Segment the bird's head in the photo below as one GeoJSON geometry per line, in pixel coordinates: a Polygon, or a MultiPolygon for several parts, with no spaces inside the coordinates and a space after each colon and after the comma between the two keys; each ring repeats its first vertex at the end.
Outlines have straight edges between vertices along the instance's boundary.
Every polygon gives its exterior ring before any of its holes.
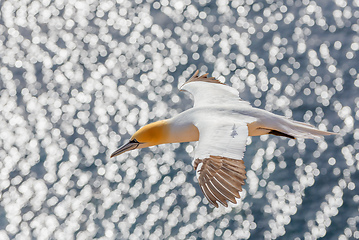
{"type": "Polygon", "coordinates": [[[130,141],[122,146],[111,154],[111,158],[119,155],[123,153],[131,150],[144,148],[165,143],[168,143],[169,128],[168,121],[164,120],[152,123],[151,123],[141,128],[131,137],[130,141]]]}

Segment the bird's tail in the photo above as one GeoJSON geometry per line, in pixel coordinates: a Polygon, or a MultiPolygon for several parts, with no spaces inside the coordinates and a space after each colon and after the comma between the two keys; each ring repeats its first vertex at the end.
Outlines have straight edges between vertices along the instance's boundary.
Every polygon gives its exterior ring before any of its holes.
{"type": "Polygon", "coordinates": [[[273,132],[269,132],[269,134],[284,136],[292,138],[312,138],[310,139],[316,138],[327,135],[331,135],[336,134],[336,133],[325,131],[320,130],[313,126],[309,124],[289,119],[283,117],[276,123],[278,123],[276,127],[272,130],[273,132]]]}

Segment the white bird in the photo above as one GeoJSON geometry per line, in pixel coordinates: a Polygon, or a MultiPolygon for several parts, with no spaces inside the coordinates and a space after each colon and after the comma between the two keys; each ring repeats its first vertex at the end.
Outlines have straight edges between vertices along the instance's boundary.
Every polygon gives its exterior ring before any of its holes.
{"type": "Polygon", "coordinates": [[[201,190],[210,203],[217,207],[219,203],[227,207],[227,201],[237,203],[236,198],[240,198],[240,193],[246,177],[246,172],[243,160],[247,137],[269,134],[291,138],[314,138],[323,135],[330,135],[335,133],[319,130],[311,125],[286,118],[252,106],[247,102],[241,99],[237,90],[220,82],[213,77],[207,77],[208,73],[198,77],[199,70],[179,89],[193,94],[194,102],[194,107],[183,112],[172,118],[148,124],[137,131],[131,138],[129,142],[111,154],[111,158],[128,151],[167,143],[174,143],[198,141],[198,145],[195,150],[193,164],[201,190]]]}

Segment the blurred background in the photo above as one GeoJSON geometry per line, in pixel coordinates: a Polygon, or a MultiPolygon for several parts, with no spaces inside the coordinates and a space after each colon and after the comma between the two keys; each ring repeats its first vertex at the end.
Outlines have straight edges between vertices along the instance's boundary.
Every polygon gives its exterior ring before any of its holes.
{"type": "Polygon", "coordinates": [[[103,0],[2,0],[0,6],[0,239],[285,239],[359,239],[359,154],[359,56],[359,1],[333,0],[217,0],[160,0],[111,1],[103,0]],[[210,205],[201,192],[191,165],[195,143],[168,144],[132,152],[110,159],[109,155],[139,128],[147,123],[171,117],[191,107],[191,97],[177,90],[197,69],[206,72],[240,91],[241,98],[260,108],[339,133],[319,140],[292,140],[273,136],[249,137],[245,158],[248,178],[238,204],[216,209],[210,205]]]}

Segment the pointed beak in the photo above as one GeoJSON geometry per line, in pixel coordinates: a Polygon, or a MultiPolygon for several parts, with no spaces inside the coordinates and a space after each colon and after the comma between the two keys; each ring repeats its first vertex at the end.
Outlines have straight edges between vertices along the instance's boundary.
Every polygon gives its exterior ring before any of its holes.
{"type": "Polygon", "coordinates": [[[135,140],[133,140],[131,141],[126,144],[122,146],[114,152],[111,154],[110,158],[117,156],[125,152],[136,149],[139,145],[140,143],[135,140]]]}

